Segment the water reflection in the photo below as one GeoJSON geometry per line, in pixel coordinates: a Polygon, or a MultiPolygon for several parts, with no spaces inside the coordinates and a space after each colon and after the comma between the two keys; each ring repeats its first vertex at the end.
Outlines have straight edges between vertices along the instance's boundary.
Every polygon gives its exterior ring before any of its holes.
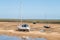
{"type": "Polygon", "coordinates": [[[0,40],[47,40],[44,38],[37,38],[25,37],[17,38],[19,37],[8,36],[4,35],[0,35],[0,40]]]}
{"type": "Polygon", "coordinates": [[[0,36],[0,40],[20,40],[20,38],[11,36],[1,35],[0,36]]]}
{"type": "Polygon", "coordinates": [[[44,38],[27,38],[29,39],[24,38],[24,39],[21,40],[47,40],[44,38]]]}

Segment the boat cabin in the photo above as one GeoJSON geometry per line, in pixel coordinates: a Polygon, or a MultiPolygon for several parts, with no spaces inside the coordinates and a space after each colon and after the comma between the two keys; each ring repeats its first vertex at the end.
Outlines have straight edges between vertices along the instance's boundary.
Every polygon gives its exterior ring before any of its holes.
{"type": "Polygon", "coordinates": [[[30,31],[30,26],[27,24],[21,24],[23,25],[19,25],[18,28],[19,31],[30,31]]]}

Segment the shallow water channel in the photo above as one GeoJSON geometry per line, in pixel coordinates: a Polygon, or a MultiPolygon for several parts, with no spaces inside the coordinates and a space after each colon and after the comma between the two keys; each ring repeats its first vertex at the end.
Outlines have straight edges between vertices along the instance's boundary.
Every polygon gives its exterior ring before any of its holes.
{"type": "Polygon", "coordinates": [[[29,38],[31,37],[25,38],[20,37],[10,36],[4,35],[0,35],[0,40],[47,40],[44,38],[29,38]]]}

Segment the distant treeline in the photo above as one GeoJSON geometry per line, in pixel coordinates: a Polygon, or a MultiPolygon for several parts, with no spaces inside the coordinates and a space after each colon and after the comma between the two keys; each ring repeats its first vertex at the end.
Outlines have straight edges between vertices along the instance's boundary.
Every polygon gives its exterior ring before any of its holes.
{"type": "MultiPolygon", "coordinates": [[[[32,23],[32,22],[41,23],[60,23],[60,20],[52,20],[51,18],[51,20],[39,19],[22,19],[23,22],[27,22],[32,23]]],[[[21,19],[0,19],[0,22],[21,22],[21,19]]]]}

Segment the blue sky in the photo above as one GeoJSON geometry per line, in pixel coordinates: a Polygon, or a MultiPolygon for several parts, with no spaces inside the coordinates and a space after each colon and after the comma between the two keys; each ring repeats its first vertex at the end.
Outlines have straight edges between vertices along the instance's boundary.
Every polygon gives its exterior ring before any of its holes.
{"type": "Polygon", "coordinates": [[[22,4],[23,4],[21,9],[21,0],[0,0],[0,18],[15,18],[16,19],[21,18],[21,16],[20,18],[21,14],[23,19],[60,19],[60,0],[22,0],[22,4]],[[22,14],[21,13],[22,11],[22,14]]]}

